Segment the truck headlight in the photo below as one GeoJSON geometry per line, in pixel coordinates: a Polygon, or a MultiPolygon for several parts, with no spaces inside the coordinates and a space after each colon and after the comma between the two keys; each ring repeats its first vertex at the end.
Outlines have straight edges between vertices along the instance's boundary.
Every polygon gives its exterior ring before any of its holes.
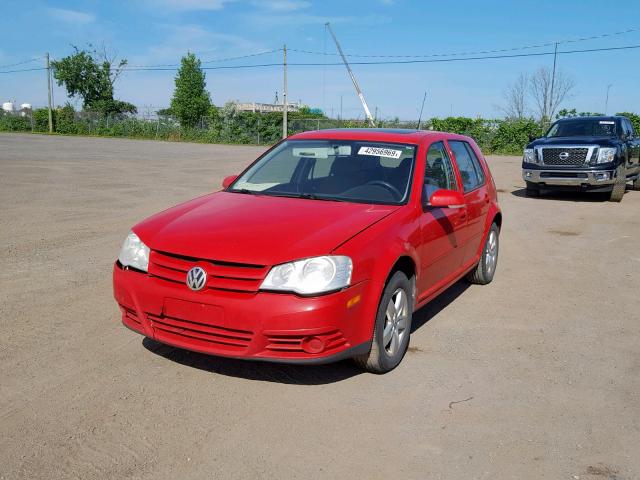
{"type": "Polygon", "coordinates": [[[534,149],[524,149],[524,153],[523,160],[526,163],[531,163],[535,164],[538,163],[536,157],[534,149]]]}
{"type": "Polygon", "coordinates": [[[143,243],[135,233],[130,232],[124,240],[118,259],[121,265],[131,267],[146,272],[148,271],[148,266],[150,249],[143,243]]]}
{"type": "Polygon", "coordinates": [[[261,290],[282,291],[288,291],[304,295],[318,294],[338,290],[349,286],[351,280],[352,266],[352,260],[345,256],[320,256],[292,262],[275,266],[271,269],[261,286],[261,290]]]}
{"type": "Polygon", "coordinates": [[[599,149],[598,154],[597,163],[609,163],[614,161],[616,153],[616,148],[605,147],[599,149]]]}

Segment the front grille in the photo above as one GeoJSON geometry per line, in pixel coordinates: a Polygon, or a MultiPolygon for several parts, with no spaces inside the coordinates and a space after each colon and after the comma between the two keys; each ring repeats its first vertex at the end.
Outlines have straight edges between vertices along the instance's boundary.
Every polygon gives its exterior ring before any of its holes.
{"type": "Polygon", "coordinates": [[[219,349],[225,349],[231,351],[240,351],[246,348],[251,342],[253,336],[253,332],[245,330],[227,328],[216,325],[184,320],[172,317],[147,314],[147,317],[154,330],[155,338],[161,341],[165,340],[171,343],[171,341],[183,341],[188,338],[190,344],[200,345],[204,348],[214,346],[219,349]]]}
{"type": "Polygon", "coordinates": [[[257,292],[268,271],[268,267],[260,265],[233,263],[219,260],[201,259],[170,254],[156,251],[152,251],[150,255],[148,273],[152,276],[169,281],[186,285],[186,275],[191,268],[198,265],[205,269],[207,273],[207,288],[214,289],[247,292],[257,292]]]}
{"type": "Polygon", "coordinates": [[[560,148],[542,147],[542,160],[545,165],[582,165],[586,163],[589,152],[589,148],[578,148],[574,147],[568,148],[560,148]]]}

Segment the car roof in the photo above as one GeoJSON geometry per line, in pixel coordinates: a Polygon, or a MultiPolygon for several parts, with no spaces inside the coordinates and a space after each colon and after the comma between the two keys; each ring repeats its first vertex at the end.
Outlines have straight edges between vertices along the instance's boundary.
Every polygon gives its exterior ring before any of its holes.
{"type": "Polygon", "coordinates": [[[613,116],[611,115],[607,116],[603,115],[597,116],[582,116],[570,117],[562,118],[555,121],[560,122],[580,120],[597,120],[601,121],[605,120],[612,121],[619,119],[625,118],[627,117],[617,115],[613,116]]]}
{"type": "Polygon", "coordinates": [[[427,139],[455,138],[469,140],[468,137],[460,135],[444,132],[409,129],[376,128],[344,128],[342,129],[334,129],[318,130],[298,133],[288,137],[289,139],[300,140],[304,139],[309,140],[315,139],[330,140],[334,139],[345,140],[362,140],[418,144],[427,139]]]}

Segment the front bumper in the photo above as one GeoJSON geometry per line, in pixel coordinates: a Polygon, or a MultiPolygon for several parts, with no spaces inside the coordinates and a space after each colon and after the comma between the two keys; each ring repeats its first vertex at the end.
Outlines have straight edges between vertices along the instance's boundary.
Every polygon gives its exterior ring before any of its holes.
{"type": "Polygon", "coordinates": [[[113,270],[114,296],[121,310],[123,324],[132,330],[165,344],[208,354],[239,358],[294,363],[325,363],[367,352],[370,348],[373,320],[377,303],[368,298],[370,282],[361,282],[342,291],[315,297],[302,297],[286,293],[254,292],[240,292],[211,289],[193,292],[184,285],[150,276],[144,273],[122,268],[116,263],[113,270]]]}
{"type": "Polygon", "coordinates": [[[610,190],[615,182],[616,171],[612,169],[608,170],[596,169],[591,170],[579,169],[549,169],[539,168],[535,169],[523,168],[522,176],[525,181],[530,183],[537,184],[540,188],[553,187],[573,187],[590,190],[610,190]]]}

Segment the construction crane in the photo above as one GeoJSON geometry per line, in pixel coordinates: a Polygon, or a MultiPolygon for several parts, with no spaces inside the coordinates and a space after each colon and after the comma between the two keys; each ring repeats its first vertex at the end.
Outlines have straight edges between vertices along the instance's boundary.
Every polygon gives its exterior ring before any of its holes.
{"type": "Polygon", "coordinates": [[[356,90],[358,96],[361,102],[367,118],[371,126],[375,128],[376,124],[375,121],[369,109],[363,94],[361,90],[354,74],[351,69],[347,60],[335,35],[328,22],[325,25],[332,37],[336,45],[338,51],[342,59],[350,77],[356,90]]]}

